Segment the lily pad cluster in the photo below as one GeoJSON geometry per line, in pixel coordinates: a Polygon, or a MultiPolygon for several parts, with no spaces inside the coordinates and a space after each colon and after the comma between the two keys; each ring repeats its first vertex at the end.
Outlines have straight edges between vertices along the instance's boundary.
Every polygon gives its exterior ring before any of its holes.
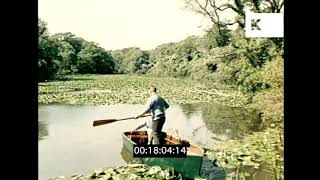
{"type": "Polygon", "coordinates": [[[148,95],[147,92],[148,85],[151,83],[157,86],[160,94],[166,98],[171,103],[180,104],[204,102],[217,102],[234,106],[238,106],[246,104],[248,101],[248,97],[238,91],[234,90],[230,87],[196,81],[190,79],[170,78],[159,77],[159,78],[144,76],[114,75],[89,75],[90,78],[86,78],[87,75],[69,76],[67,80],[61,80],[49,82],[39,83],[39,95],[38,102],[46,104],[53,103],[76,104],[102,105],[107,104],[116,104],[120,103],[125,104],[144,104],[148,95]]]}
{"type": "Polygon", "coordinates": [[[237,176],[241,173],[242,176],[254,176],[261,171],[265,171],[273,175],[277,179],[283,179],[284,166],[283,149],[284,151],[283,132],[280,128],[269,128],[264,131],[260,132],[256,132],[253,134],[249,135],[242,140],[229,140],[225,142],[219,144],[213,149],[206,152],[208,158],[212,160],[219,166],[224,169],[230,179],[231,177],[237,176]],[[261,168],[262,164],[265,167],[261,168]]]}
{"type": "Polygon", "coordinates": [[[156,180],[160,179],[171,180],[181,180],[183,179],[181,175],[176,172],[175,172],[173,168],[162,169],[158,166],[149,166],[142,164],[129,164],[126,166],[112,167],[100,169],[101,170],[96,170],[93,172],[87,175],[74,175],[69,178],[66,178],[62,176],[60,177],[50,178],[50,180],[152,180],[152,179],[156,180]]]}

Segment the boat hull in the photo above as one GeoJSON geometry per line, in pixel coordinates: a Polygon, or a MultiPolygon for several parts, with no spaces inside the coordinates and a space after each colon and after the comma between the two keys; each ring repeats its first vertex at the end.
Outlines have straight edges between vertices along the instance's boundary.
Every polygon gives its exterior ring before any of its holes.
{"type": "MultiPolygon", "coordinates": [[[[143,163],[150,166],[159,166],[162,168],[168,168],[172,167],[178,172],[185,178],[192,179],[197,176],[199,176],[200,171],[203,157],[203,152],[205,151],[203,151],[197,154],[188,154],[187,152],[187,157],[151,157],[135,158],[131,158],[131,160],[133,159],[143,163]]],[[[130,138],[129,138],[128,134],[124,133],[123,134],[122,136],[123,140],[123,147],[127,153],[128,154],[133,155],[133,145],[137,143],[130,138]]],[[[141,134],[145,132],[140,132],[141,134]]]]}

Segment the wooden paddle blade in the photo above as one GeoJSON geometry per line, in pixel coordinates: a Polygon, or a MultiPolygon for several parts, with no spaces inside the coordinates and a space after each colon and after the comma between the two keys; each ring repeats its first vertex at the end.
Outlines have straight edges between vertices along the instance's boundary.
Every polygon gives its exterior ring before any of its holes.
{"type": "Polygon", "coordinates": [[[119,120],[114,119],[111,119],[107,120],[97,120],[93,122],[93,126],[98,126],[107,124],[112,123],[117,121],[119,120]]]}

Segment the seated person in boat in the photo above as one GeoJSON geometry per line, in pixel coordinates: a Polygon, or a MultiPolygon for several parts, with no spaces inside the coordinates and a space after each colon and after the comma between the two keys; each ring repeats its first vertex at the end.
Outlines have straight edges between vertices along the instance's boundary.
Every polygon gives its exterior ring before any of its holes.
{"type": "Polygon", "coordinates": [[[152,133],[152,144],[160,144],[160,137],[163,125],[164,125],[166,118],[165,114],[165,110],[169,108],[169,106],[165,99],[156,93],[157,89],[154,85],[150,85],[148,91],[150,97],[148,98],[145,109],[140,115],[136,116],[136,119],[148,113],[150,113],[152,118],[151,119],[151,126],[150,126],[152,130],[151,135],[152,133]]]}
{"type": "MultiPolygon", "coordinates": [[[[146,122],[140,125],[136,128],[132,131],[134,131],[136,131],[146,126],[147,130],[145,131],[147,131],[148,145],[152,144],[152,139],[153,141],[152,134],[152,130],[151,126],[152,122],[152,119],[147,119],[146,122]]],[[[131,130],[131,133],[129,134],[132,134],[132,132],[131,130]]]]}

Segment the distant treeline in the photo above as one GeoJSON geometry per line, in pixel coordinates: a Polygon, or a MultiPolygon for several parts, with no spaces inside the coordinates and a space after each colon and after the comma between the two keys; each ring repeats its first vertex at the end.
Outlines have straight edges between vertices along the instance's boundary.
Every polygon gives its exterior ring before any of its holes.
{"type": "Polygon", "coordinates": [[[39,81],[54,79],[70,74],[145,74],[150,76],[179,77],[187,77],[198,80],[207,81],[214,83],[231,85],[252,97],[252,102],[261,103],[261,107],[268,103],[273,105],[264,109],[269,109],[269,114],[274,114],[278,118],[282,119],[283,99],[284,43],[282,38],[246,38],[244,34],[244,24],[245,8],[251,9],[257,12],[266,12],[279,13],[283,8],[283,1],[274,1],[258,0],[254,1],[238,0],[227,1],[229,2],[218,7],[215,0],[208,0],[201,2],[193,0],[189,0],[184,2],[191,10],[204,15],[211,19],[213,25],[202,37],[191,36],[179,42],[174,42],[160,45],[154,49],[146,51],[136,47],[125,48],[120,50],[108,51],[101,47],[96,42],[89,42],[69,32],[50,35],[48,32],[47,25],[43,20],[39,19],[39,44],[38,48],[39,81]],[[219,13],[228,9],[234,11],[237,15],[232,22],[222,21],[219,13]],[[227,27],[236,23],[238,28],[231,30],[227,27]]]}
{"type": "Polygon", "coordinates": [[[250,92],[254,92],[274,86],[280,86],[282,77],[276,77],[281,75],[283,71],[283,40],[276,38],[245,38],[243,29],[239,28],[235,30],[231,31],[226,28],[222,29],[222,34],[218,32],[218,28],[213,27],[207,31],[205,35],[201,37],[191,36],[179,42],[163,44],[152,50],[146,51],[140,49],[136,47],[126,48],[120,50],[110,51],[105,50],[96,43],[87,41],[71,33],[60,33],[49,35],[45,22],[39,19],[39,49],[38,53],[39,73],[39,81],[47,80],[69,74],[118,74],[116,73],[145,74],[159,76],[182,77],[190,77],[196,79],[208,80],[220,83],[233,84],[238,86],[243,90],[250,92]]]}
{"type": "MultiPolygon", "coordinates": [[[[228,29],[227,23],[216,21],[216,17],[212,15],[213,26],[201,37],[191,36],[179,42],[174,42],[160,45],[154,49],[150,50],[142,50],[136,47],[125,48],[120,50],[108,51],[101,47],[96,42],[90,42],[69,32],[49,35],[46,22],[40,19],[38,20],[39,30],[38,62],[39,68],[39,81],[50,80],[58,78],[71,74],[145,74],[149,76],[178,77],[186,77],[198,80],[214,83],[230,85],[252,97],[251,100],[266,111],[267,118],[283,120],[283,106],[284,58],[284,45],[283,38],[246,38],[244,34],[244,28],[243,23],[244,17],[242,12],[244,5],[250,7],[260,8],[260,12],[278,12],[283,6],[283,4],[275,4],[262,10],[260,4],[236,4],[235,8],[239,14],[235,21],[239,27],[233,30],[228,29]]],[[[213,10],[218,11],[218,7],[213,6],[213,10]]],[[[259,2],[264,2],[264,0],[259,0],[259,2]]]]}

